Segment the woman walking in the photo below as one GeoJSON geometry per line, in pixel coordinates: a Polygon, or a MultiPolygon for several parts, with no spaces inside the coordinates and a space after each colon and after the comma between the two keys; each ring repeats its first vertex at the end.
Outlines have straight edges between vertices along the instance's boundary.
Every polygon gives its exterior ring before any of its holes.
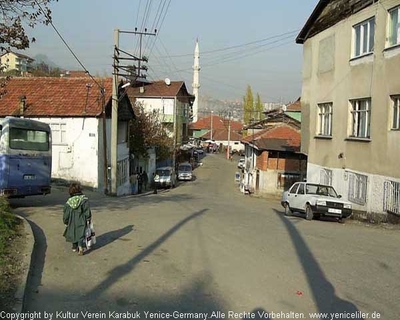
{"type": "Polygon", "coordinates": [[[79,183],[72,183],[69,188],[69,193],[70,197],[64,206],[63,215],[63,221],[66,226],[66,228],[64,232],[64,236],[67,242],[72,242],[72,249],[75,253],[77,250],[79,255],[83,255],[84,250],[85,246],[85,230],[89,224],[91,219],[91,212],[88,198],[82,193],[81,187],[79,183]]]}

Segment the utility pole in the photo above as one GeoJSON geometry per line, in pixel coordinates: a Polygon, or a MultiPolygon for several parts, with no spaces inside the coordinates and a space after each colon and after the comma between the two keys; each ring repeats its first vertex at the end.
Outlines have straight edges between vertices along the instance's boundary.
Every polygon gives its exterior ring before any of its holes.
{"type": "Polygon", "coordinates": [[[210,140],[213,140],[213,111],[211,111],[211,127],[210,136],[210,140]]]}
{"type": "Polygon", "coordinates": [[[147,33],[147,29],[143,32],[138,32],[135,27],[135,31],[122,31],[118,29],[114,29],[114,45],[113,68],[112,93],[111,127],[111,135],[110,152],[111,176],[110,195],[117,195],[117,191],[118,187],[117,183],[119,174],[117,170],[118,164],[118,108],[119,102],[118,89],[118,77],[120,76],[126,78],[130,81],[126,85],[132,85],[136,84],[137,80],[141,75],[141,70],[147,70],[147,66],[141,66],[141,62],[148,62],[148,59],[142,55],[142,35],[155,35],[155,33],[147,33]],[[121,33],[136,34],[140,34],[140,56],[137,57],[119,48],[119,36],[121,33]],[[135,70],[136,67],[131,65],[121,65],[119,60],[124,60],[138,62],[138,71],[135,70]],[[126,73],[120,73],[121,70],[126,73]],[[121,53],[125,55],[121,57],[121,53]]]}
{"type": "Polygon", "coordinates": [[[228,112],[228,146],[227,159],[230,159],[230,145],[231,129],[231,123],[230,112],[228,112]]]}
{"type": "Polygon", "coordinates": [[[114,29],[114,46],[115,44],[114,53],[114,68],[112,84],[112,101],[111,124],[111,184],[111,188],[110,193],[113,195],[117,195],[117,149],[118,140],[117,142],[118,124],[118,84],[118,80],[119,50],[118,52],[119,44],[119,29],[114,29]]]}

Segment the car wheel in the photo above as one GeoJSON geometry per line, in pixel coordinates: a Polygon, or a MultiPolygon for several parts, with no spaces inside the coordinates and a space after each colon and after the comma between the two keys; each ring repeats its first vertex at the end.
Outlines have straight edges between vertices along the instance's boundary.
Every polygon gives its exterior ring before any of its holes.
{"type": "Polygon", "coordinates": [[[306,206],[306,220],[312,220],[314,218],[314,214],[312,209],[310,205],[308,203],[306,206]]]}
{"type": "Polygon", "coordinates": [[[283,213],[287,216],[288,216],[292,213],[292,209],[291,211],[289,204],[286,202],[284,205],[285,212],[283,213]]]}

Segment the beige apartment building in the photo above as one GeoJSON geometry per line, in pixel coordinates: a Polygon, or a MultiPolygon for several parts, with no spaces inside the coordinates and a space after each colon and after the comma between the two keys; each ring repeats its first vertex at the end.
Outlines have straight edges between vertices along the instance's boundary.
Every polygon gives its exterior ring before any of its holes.
{"type": "Polygon", "coordinates": [[[400,0],[321,0],[297,37],[296,42],[303,45],[303,83],[301,100],[302,106],[302,152],[308,155],[307,181],[333,185],[342,196],[353,203],[354,209],[389,218],[400,215],[400,0]]]}
{"type": "Polygon", "coordinates": [[[7,72],[12,70],[16,70],[20,72],[22,74],[30,70],[31,64],[31,63],[35,60],[25,55],[18,53],[9,51],[4,53],[0,56],[1,67],[3,70],[1,71],[7,72]]]}

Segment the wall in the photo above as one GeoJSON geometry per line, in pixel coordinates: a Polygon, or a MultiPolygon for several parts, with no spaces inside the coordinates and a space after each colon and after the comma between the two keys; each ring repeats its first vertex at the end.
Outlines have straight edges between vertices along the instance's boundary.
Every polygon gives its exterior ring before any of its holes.
{"type": "Polygon", "coordinates": [[[84,185],[98,189],[98,137],[98,119],[94,118],[32,118],[32,119],[51,124],[65,124],[66,133],[64,137],[63,141],[53,141],[52,146],[52,178],[58,178],[68,180],[75,180],[79,181],[84,185]]]}
{"type": "Polygon", "coordinates": [[[333,169],[335,184],[346,193],[348,181],[344,180],[344,171],[354,171],[368,176],[368,192],[366,205],[357,207],[361,210],[382,212],[382,179],[399,180],[398,160],[400,156],[400,131],[390,131],[391,110],[390,95],[400,94],[400,82],[398,78],[400,71],[400,47],[385,49],[388,14],[387,10],[400,4],[400,0],[388,0],[374,4],[308,40],[304,43],[302,105],[302,151],[308,154],[308,181],[319,182],[319,168],[328,168],[333,169]],[[361,141],[348,139],[351,122],[349,100],[371,97],[371,140],[361,141]],[[352,26],[375,16],[375,47],[374,54],[352,60],[352,26]],[[317,104],[325,102],[333,102],[333,133],[331,139],[317,139],[317,104]]]}

